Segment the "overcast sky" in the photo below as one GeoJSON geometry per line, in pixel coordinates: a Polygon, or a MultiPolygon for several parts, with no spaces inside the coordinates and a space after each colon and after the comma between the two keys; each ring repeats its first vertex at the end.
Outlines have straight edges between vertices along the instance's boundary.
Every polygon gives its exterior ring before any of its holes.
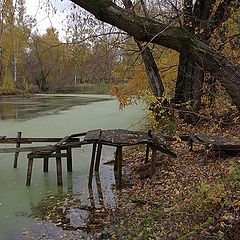
{"type": "Polygon", "coordinates": [[[70,0],[39,0],[26,0],[27,14],[33,16],[37,21],[37,27],[41,33],[44,33],[46,29],[47,28],[52,26],[58,30],[61,38],[64,37],[64,33],[63,28],[64,30],[65,24],[62,22],[65,20],[70,8],[70,0]],[[50,7],[48,9],[47,1],[50,7]],[[56,9],[56,13],[54,13],[54,9],[56,9]]]}

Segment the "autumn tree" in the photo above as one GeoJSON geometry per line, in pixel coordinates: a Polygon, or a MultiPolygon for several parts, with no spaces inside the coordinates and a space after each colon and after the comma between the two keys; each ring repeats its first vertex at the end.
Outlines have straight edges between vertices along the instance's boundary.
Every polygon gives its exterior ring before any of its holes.
{"type": "Polygon", "coordinates": [[[141,16],[129,10],[125,10],[122,6],[109,0],[102,0],[96,1],[92,0],[88,1],[80,0],[72,0],[78,5],[95,15],[98,19],[108,23],[119,28],[133,36],[139,41],[155,43],[175,50],[181,54],[188,57],[192,62],[198,65],[202,69],[207,72],[210,72],[221,84],[225,89],[238,109],[240,109],[240,94],[239,96],[240,85],[239,81],[240,71],[239,67],[233,63],[226,57],[218,51],[209,46],[209,44],[202,39],[194,32],[190,30],[183,24],[179,24],[181,17],[174,21],[165,22],[160,18],[155,18],[148,16],[141,16]]]}
{"type": "Polygon", "coordinates": [[[30,67],[31,65],[30,72],[30,77],[39,88],[40,91],[44,92],[48,90],[50,86],[51,80],[55,80],[59,74],[59,68],[62,55],[63,57],[63,53],[61,50],[60,45],[61,45],[59,40],[58,33],[55,28],[48,28],[45,34],[41,35],[37,33],[33,34],[29,43],[28,63],[30,67]]]}
{"type": "Polygon", "coordinates": [[[24,57],[27,44],[26,43],[29,36],[32,20],[26,16],[25,7],[25,0],[19,0],[14,2],[10,0],[1,1],[1,17],[0,21],[1,29],[0,33],[1,59],[1,73],[0,82],[2,82],[2,93],[12,93],[16,87],[21,86],[23,82],[24,66],[24,57]]]}

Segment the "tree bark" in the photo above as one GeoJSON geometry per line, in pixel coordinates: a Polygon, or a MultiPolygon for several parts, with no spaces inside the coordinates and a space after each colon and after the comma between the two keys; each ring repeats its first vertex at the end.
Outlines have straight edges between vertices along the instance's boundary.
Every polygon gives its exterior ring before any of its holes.
{"type": "Polygon", "coordinates": [[[128,33],[140,41],[154,43],[173,49],[189,57],[193,62],[197,62],[200,67],[214,75],[226,90],[237,108],[240,110],[240,67],[235,65],[220,53],[215,50],[197,38],[191,33],[182,27],[174,27],[173,24],[167,25],[148,17],[140,17],[130,11],[121,8],[109,0],[72,0],[73,2],[95,15],[96,18],[119,28],[128,33]]]}

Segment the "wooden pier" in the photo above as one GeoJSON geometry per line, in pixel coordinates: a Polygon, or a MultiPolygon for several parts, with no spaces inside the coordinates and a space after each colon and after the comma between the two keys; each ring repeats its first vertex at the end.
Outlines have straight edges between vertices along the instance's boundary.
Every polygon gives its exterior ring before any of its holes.
{"type": "Polygon", "coordinates": [[[145,162],[148,162],[149,154],[150,150],[152,150],[152,155],[150,167],[150,175],[153,176],[156,165],[156,152],[159,151],[172,156],[176,158],[176,154],[169,148],[164,139],[152,135],[150,131],[147,133],[135,131],[130,131],[121,129],[111,130],[104,130],[98,129],[82,133],[78,133],[60,138],[23,138],[21,132],[18,132],[16,138],[8,138],[5,136],[0,136],[0,144],[16,144],[16,148],[0,148],[0,153],[8,153],[15,152],[14,161],[14,168],[17,167],[19,152],[27,152],[28,162],[26,185],[30,186],[31,182],[34,159],[43,159],[43,172],[48,172],[49,158],[56,158],[57,185],[63,185],[62,176],[62,158],[67,158],[67,171],[71,173],[73,168],[72,163],[72,148],[81,148],[82,145],[92,145],[92,151],[89,172],[89,179],[88,183],[91,187],[94,173],[99,171],[102,149],[103,145],[111,146],[116,148],[116,155],[114,167],[115,174],[117,175],[117,186],[121,186],[122,172],[122,166],[123,156],[122,158],[123,147],[144,144],[146,147],[146,158],[145,162]],[[22,147],[21,144],[31,144],[33,143],[56,143],[52,145],[22,147]]]}

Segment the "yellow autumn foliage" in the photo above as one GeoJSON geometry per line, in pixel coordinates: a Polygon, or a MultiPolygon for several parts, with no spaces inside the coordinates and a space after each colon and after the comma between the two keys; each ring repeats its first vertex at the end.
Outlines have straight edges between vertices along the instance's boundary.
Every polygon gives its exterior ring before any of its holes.
{"type": "Polygon", "coordinates": [[[8,94],[13,94],[14,92],[14,81],[11,73],[9,72],[7,72],[4,77],[3,80],[3,81],[2,85],[0,89],[0,93],[5,95],[8,94]]]}
{"type": "Polygon", "coordinates": [[[144,67],[143,65],[139,65],[126,72],[126,74],[121,73],[120,72],[118,76],[116,72],[114,76],[123,77],[123,83],[113,86],[110,94],[116,96],[119,102],[120,106],[120,108],[123,108],[136,102],[136,100],[141,99],[145,93],[149,88],[149,84],[147,78],[144,67]]]}

